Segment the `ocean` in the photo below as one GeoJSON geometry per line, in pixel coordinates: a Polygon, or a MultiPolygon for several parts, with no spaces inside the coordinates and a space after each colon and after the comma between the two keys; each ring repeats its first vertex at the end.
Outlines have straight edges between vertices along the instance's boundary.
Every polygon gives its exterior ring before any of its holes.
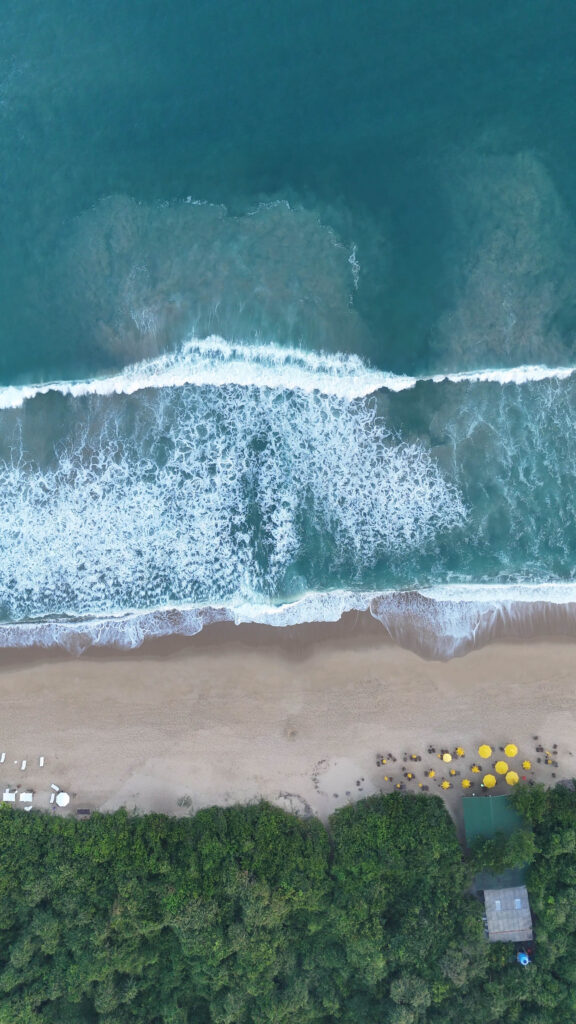
{"type": "Polygon", "coordinates": [[[336,620],[346,611],[370,611],[396,639],[434,658],[462,654],[495,631],[576,630],[576,13],[570,0],[451,3],[308,0],[168,0],[42,0],[3,0],[0,46],[0,638],[2,646],[115,644],[132,648],[150,636],[197,632],[213,620],[278,624],[336,620]]]}

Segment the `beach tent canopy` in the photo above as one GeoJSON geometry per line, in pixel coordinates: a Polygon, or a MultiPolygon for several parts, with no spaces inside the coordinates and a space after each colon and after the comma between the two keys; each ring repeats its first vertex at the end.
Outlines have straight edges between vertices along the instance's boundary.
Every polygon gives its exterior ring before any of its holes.
{"type": "Polygon", "coordinates": [[[495,767],[496,772],[501,775],[505,775],[509,768],[507,762],[500,760],[496,762],[495,767]]]}
{"type": "Polygon", "coordinates": [[[505,753],[507,757],[511,758],[515,757],[518,753],[518,749],[516,745],[512,743],[510,743],[505,746],[505,753]]]}
{"type": "Polygon", "coordinates": [[[506,780],[507,784],[512,786],[517,784],[519,780],[518,774],[514,771],[508,771],[506,775],[506,780]]]}
{"type": "MultiPolygon", "coordinates": [[[[463,790],[462,795],[462,807],[464,819],[466,845],[470,850],[477,839],[492,839],[499,833],[509,836],[518,829],[522,828],[523,820],[510,802],[510,795],[493,795],[493,790],[486,790],[486,796],[474,799],[468,790],[463,790]]],[[[517,867],[496,875],[485,872],[475,875],[474,888],[476,892],[488,889],[497,889],[509,886],[517,886],[525,883],[525,870],[517,867]]]]}
{"type": "Polygon", "coordinates": [[[487,744],[481,744],[478,749],[478,753],[481,758],[485,759],[491,756],[492,752],[492,748],[487,744]]]}
{"type": "Polygon", "coordinates": [[[496,785],[496,781],[495,777],[491,774],[486,774],[483,779],[483,783],[486,788],[492,788],[496,785]]]}
{"type": "Polygon", "coordinates": [[[476,839],[489,839],[500,833],[509,836],[522,826],[522,818],[510,803],[510,797],[506,795],[492,795],[483,799],[463,798],[463,806],[466,842],[469,848],[476,839]]]}

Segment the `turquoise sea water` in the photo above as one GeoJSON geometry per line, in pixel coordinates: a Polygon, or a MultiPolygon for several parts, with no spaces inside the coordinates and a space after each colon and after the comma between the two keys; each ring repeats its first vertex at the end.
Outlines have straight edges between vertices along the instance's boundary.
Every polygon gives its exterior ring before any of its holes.
{"type": "Polygon", "coordinates": [[[572,2],[426,3],[421,0],[356,4],[319,0],[155,2],[48,0],[26,4],[5,0],[0,46],[0,643],[67,642],[80,629],[96,641],[139,642],[148,632],[193,631],[214,617],[282,623],[336,617],[347,608],[370,608],[389,625],[400,595],[422,591],[449,609],[452,634],[470,632],[479,615],[513,600],[575,601],[576,550],[576,353],[576,15],[572,2]]]}

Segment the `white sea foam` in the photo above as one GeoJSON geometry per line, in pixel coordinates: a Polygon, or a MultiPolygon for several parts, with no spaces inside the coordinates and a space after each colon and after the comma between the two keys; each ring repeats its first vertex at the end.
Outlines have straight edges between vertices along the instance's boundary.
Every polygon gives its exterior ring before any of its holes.
{"type": "Polygon", "coordinates": [[[247,387],[269,387],[320,393],[353,399],[365,396],[383,388],[399,391],[416,383],[415,378],[383,373],[370,367],[355,355],[319,353],[273,344],[249,344],[227,341],[216,335],[203,339],[190,339],[177,351],[132,365],[113,376],[76,381],[56,381],[40,384],[0,387],[0,409],[20,407],[27,399],[52,392],[75,397],[90,395],[132,394],[144,389],[178,387],[186,384],[220,386],[235,384],[247,387]]]}
{"type": "Polygon", "coordinates": [[[455,383],[492,383],[521,385],[527,383],[553,379],[564,380],[572,376],[576,371],[575,367],[550,367],[543,365],[526,365],[507,368],[478,370],[453,373],[435,374],[429,377],[416,378],[415,380],[431,381],[438,384],[447,381],[455,383]]]}
{"type": "Polygon", "coordinates": [[[438,602],[456,602],[481,605],[494,605],[500,603],[545,603],[559,605],[576,602],[576,582],[550,581],[552,582],[518,582],[502,584],[482,583],[444,584],[418,590],[422,596],[438,602]]]}
{"type": "MultiPolygon", "coordinates": [[[[527,366],[416,376],[387,373],[373,368],[356,355],[307,351],[299,348],[274,344],[251,344],[229,341],[217,336],[201,339],[191,338],[176,351],[134,364],[112,376],[74,381],[61,381],[0,387],[0,409],[17,408],[36,396],[57,393],[67,396],[133,394],[145,389],[178,387],[187,384],[198,386],[223,386],[234,384],[245,387],[263,387],[321,393],[354,400],[382,390],[398,392],[413,388],[420,382],[429,382],[522,384],[550,379],[565,380],[576,372],[575,368],[565,367],[527,366]]],[[[145,310],[139,316],[147,318],[148,330],[154,330],[152,314],[145,310]]]]}
{"type": "Polygon", "coordinates": [[[427,657],[445,659],[461,655],[498,637],[553,633],[576,636],[576,583],[475,584],[440,585],[411,592],[360,592],[341,590],[307,593],[292,602],[275,605],[261,601],[258,597],[233,599],[228,606],[170,606],[89,617],[78,620],[51,620],[0,624],[0,648],[19,647],[61,647],[79,654],[91,646],[114,646],[126,649],[138,648],[145,640],[174,635],[194,636],[213,623],[260,624],[280,628],[297,626],[306,623],[335,623],[350,611],[367,612],[380,621],[394,641],[427,657]]]}
{"type": "Polygon", "coordinates": [[[288,587],[301,559],[318,579],[340,570],[360,572],[382,560],[431,549],[439,534],[461,524],[466,513],[457,490],[444,479],[432,457],[421,446],[401,444],[389,433],[370,405],[330,396],[229,386],[220,388],[154,390],[142,403],[119,402],[101,426],[101,403],[95,402],[96,427],[84,422],[79,440],[60,447],[50,466],[39,467],[22,454],[0,466],[0,610],[11,621],[48,616],[167,606],[171,599],[201,606],[242,601],[242,594],[271,597],[288,587]]]}

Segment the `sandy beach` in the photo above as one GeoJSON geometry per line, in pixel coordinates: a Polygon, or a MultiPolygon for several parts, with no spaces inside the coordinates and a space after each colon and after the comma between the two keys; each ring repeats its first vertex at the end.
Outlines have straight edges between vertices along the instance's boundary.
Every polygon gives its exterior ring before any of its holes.
{"type": "Polygon", "coordinates": [[[133,652],[96,651],[78,658],[39,651],[3,653],[0,675],[0,784],[34,791],[34,807],[48,809],[51,782],[70,792],[72,799],[64,814],[83,808],[111,810],[120,806],[182,814],[204,806],[265,798],[300,813],[315,813],[325,820],[335,808],[380,790],[391,791],[398,782],[416,792],[419,781],[444,797],[458,821],[462,777],[481,779],[469,771],[480,742],[492,743],[497,758],[499,747],[513,740],[520,749],[514,764],[523,775],[550,783],[576,774],[576,645],[562,640],[496,644],[446,663],[427,661],[387,641],[378,624],[368,629],[349,621],[340,625],[274,630],[263,627],[216,625],[195,638],[154,641],[133,652]],[[461,760],[444,766],[427,747],[453,749],[460,743],[467,753],[461,760]],[[556,766],[538,762],[537,745],[553,750],[556,766]],[[392,753],[397,761],[377,766],[377,755],[392,753]],[[519,767],[524,757],[534,762],[528,774],[519,767]],[[416,754],[423,760],[405,764],[403,754],[416,754]],[[454,786],[443,793],[440,778],[448,778],[454,786]],[[424,776],[428,767],[438,771],[433,781],[424,776]],[[406,781],[405,770],[414,771],[415,779],[406,781]],[[450,778],[449,767],[461,773],[450,778]]]}

